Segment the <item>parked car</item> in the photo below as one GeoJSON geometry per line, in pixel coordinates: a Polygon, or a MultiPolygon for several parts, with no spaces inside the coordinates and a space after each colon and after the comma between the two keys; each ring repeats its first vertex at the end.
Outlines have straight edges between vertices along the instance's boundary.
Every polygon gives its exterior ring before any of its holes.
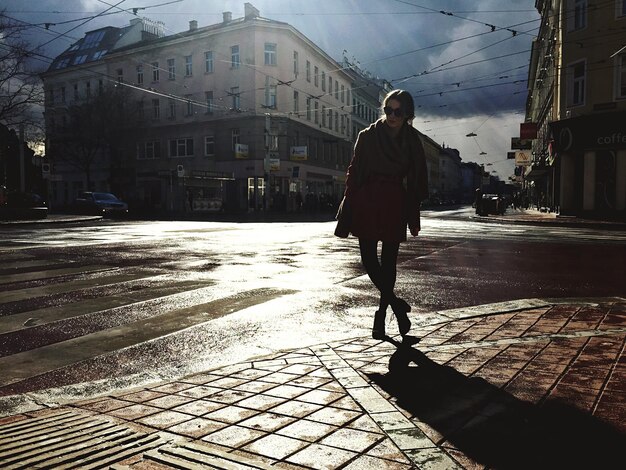
{"type": "Polygon", "coordinates": [[[498,214],[504,214],[506,210],[506,203],[504,199],[500,196],[496,194],[483,194],[482,199],[478,213],[479,215],[498,214]]]}
{"type": "Polygon", "coordinates": [[[111,193],[102,192],[80,191],[74,202],[75,207],[78,212],[83,213],[110,216],[120,216],[128,214],[128,205],[111,193]]]}
{"type": "Polygon", "coordinates": [[[8,192],[0,198],[0,219],[10,220],[29,219],[42,219],[47,217],[48,213],[48,208],[45,200],[38,194],[26,192],[8,192]]]}

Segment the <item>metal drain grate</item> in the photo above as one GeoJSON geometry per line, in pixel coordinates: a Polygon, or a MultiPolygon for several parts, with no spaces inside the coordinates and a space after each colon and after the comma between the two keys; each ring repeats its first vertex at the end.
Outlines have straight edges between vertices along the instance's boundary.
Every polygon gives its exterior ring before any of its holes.
{"type": "MultiPolygon", "coordinates": [[[[143,455],[144,460],[152,461],[161,465],[172,468],[189,470],[204,469],[223,469],[232,470],[257,469],[268,470],[277,468],[251,458],[238,455],[234,455],[219,449],[206,445],[188,442],[177,445],[166,445],[150,451],[143,455]]],[[[114,466],[113,469],[120,470],[126,468],[121,466],[114,466]]]]}
{"type": "Polygon", "coordinates": [[[39,418],[30,418],[0,426],[0,469],[43,468],[67,469],[74,468],[86,469],[104,468],[114,463],[150,450],[165,443],[157,434],[148,434],[136,432],[110,421],[69,411],[64,411],[39,418]]]}

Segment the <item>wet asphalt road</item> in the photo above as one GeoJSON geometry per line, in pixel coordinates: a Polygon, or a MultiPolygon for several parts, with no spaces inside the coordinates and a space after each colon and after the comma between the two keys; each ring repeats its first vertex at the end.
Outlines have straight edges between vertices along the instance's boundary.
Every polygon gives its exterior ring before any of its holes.
{"type": "MultiPolygon", "coordinates": [[[[337,339],[368,334],[377,300],[376,293],[361,269],[356,239],[340,240],[332,235],[334,223],[251,223],[100,221],[80,224],[0,227],[0,395],[9,395],[103,379],[102,387],[132,386],[162,378],[170,378],[272,352],[337,339]]],[[[424,213],[422,234],[401,246],[397,293],[411,303],[413,324],[436,321],[438,310],[534,297],[593,297],[626,295],[626,233],[551,226],[506,225],[471,221],[469,209],[424,213]]],[[[391,318],[387,328],[394,333],[396,327],[391,318]]]]}

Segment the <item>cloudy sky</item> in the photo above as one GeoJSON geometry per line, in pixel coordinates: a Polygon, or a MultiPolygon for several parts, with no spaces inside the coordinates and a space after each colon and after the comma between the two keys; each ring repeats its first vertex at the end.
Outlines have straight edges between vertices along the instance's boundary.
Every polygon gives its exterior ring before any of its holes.
{"type": "MultiPolygon", "coordinates": [[[[264,17],[290,23],[339,62],[345,56],[373,75],[389,80],[395,87],[411,91],[417,104],[415,126],[438,143],[459,149],[463,161],[476,161],[506,180],[513,172],[513,162],[506,159],[512,137],[519,135],[519,124],[523,122],[530,48],[540,23],[533,0],[250,0],[264,17]],[[474,132],[477,137],[465,137],[474,132]]],[[[243,16],[244,1],[190,0],[2,0],[6,16],[34,25],[28,28],[28,42],[42,47],[39,52],[48,57],[56,56],[88,31],[104,26],[125,26],[133,16],[133,8],[141,16],[165,22],[166,35],[187,30],[189,20],[196,19],[200,27],[220,22],[224,11],[231,11],[234,18],[243,16]]]]}

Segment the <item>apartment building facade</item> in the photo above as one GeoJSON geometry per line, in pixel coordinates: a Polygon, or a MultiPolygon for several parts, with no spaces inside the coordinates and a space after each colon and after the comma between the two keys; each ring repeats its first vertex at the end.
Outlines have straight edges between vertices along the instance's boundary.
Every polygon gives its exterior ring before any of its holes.
{"type": "Polygon", "coordinates": [[[529,73],[529,90],[525,121],[537,130],[527,137],[533,139],[533,164],[526,176],[535,186],[536,197],[543,197],[548,205],[562,214],[600,218],[622,219],[626,217],[626,0],[610,0],[593,3],[587,0],[536,0],[536,7],[541,15],[541,24],[537,38],[533,43],[529,73]]]}
{"type": "MultiPolygon", "coordinates": [[[[327,205],[339,199],[344,190],[346,169],[352,153],[352,79],[339,64],[291,25],[261,17],[257,8],[246,2],[244,18],[233,19],[229,12],[225,12],[221,23],[199,28],[196,21],[190,21],[188,31],[166,36],[159,25],[137,19],[125,28],[105,28],[88,33],[83,39],[59,56],[42,78],[47,95],[46,108],[47,133],[53,137],[68,103],[67,90],[79,90],[72,100],[88,99],[85,89],[88,82],[91,91],[100,86],[124,86],[137,104],[139,119],[127,135],[132,150],[123,155],[124,195],[132,207],[177,212],[184,210],[296,210],[302,201],[327,205]]],[[[51,182],[56,204],[68,203],[75,191],[86,188],[84,176],[59,162],[51,182]]],[[[92,185],[96,189],[110,189],[107,157],[104,153],[99,159],[92,185]]],[[[62,152],[62,148],[47,148],[47,155],[62,152]]]]}

